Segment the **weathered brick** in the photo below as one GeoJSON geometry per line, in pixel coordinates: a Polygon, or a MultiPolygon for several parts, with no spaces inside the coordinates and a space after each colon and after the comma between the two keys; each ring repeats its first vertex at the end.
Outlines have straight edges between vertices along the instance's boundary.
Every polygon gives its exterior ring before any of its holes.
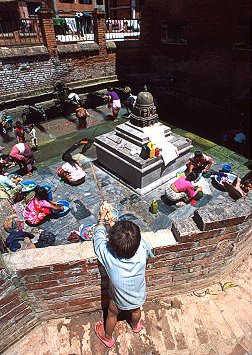
{"type": "Polygon", "coordinates": [[[13,309],[22,304],[23,302],[18,299],[19,298],[15,298],[13,299],[4,305],[0,308],[0,315],[6,314],[8,312],[12,309],[13,309]]]}
{"type": "Polygon", "coordinates": [[[47,274],[51,273],[51,271],[50,267],[39,267],[41,268],[37,268],[21,270],[18,271],[18,275],[22,277],[23,276],[33,275],[34,277],[34,275],[47,274]]]}
{"type": "Polygon", "coordinates": [[[48,309],[51,310],[63,308],[67,308],[69,307],[69,303],[67,302],[58,302],[54,304],[48,304],[48,309]]]}
{"type": "Polygon", "coordinates": [[[27,290],[42,289],[46,288],[50,288],[54,286],[57,286],[58,285],[58,281],[49,281],[47,282],[40,282],[32,284],[26,284],[25,287],[27,290]]]}
{"type": "Polygon", "coordinates": [[[211,244],[216,244],[223,240],[227,239],[230,240],[235,240],[238,234],[238,232],[234,232],[234,233],[220,235],[214,238],[212,238],[201,240],[199,242],[200,246],[203,246],[211,244]]]}
{"type": "Polygon", "coordinates": [[[56,273],[52,273],[44,275],[39,276],[39,280],[40,282],[43,281],[56,280],[60,278],[64,277],[64,273],[62,272],[54,272],[56,273]]]}
{"type": "Polygon", "coordinates": [[[169,252],[173,252],[186,249],[189,249],[197,246],[197,243],[195,242],[192,242],[188,243],[180,243],[175,245],[165,246],[159,247],[154,249],[154,255],[158,255],[163,254],[169,252]]]}
{"type": "Polygon", "coordinates": [[[10,291],[10,293],[2,298],[0,300],[0,306],[4,305],[10,302],[14,299],[16,299],[18,295],[18,291],[10,291]]]}
{"type": "Polygon", "coordinates": [[[27,308],[25,304],[23,303],[21,304],[17,307],[13,309],[9,312],[2,316],[1,321],[8,320],[13,318],[21,312],[27,308]]]}
{"type": "Polygon", "coordinates": [[[81,271],[83,267],[85,270],[85,267],[86,263],[82,261],[77,261],[79,262],[75,262],[64,264],[59,264],[53,265],[52,269],[56,272],[59,271],[72,270],[70,269],[80,268],[81,271]]]}
{"type": "Polygon", "coordinates": [[[77,299],[69,301],[69,305],[72,306],[85,304],[86,305],[90,302],[96,302],[101,300],[101,299],[100,295],[99,297],[91,297],[87,299],[77,299]]]}
{"type": "Polygon", "coordinates": [[[183,251],[183,250],[178,252],[178,256],[177,254],[178,259],[178,261],[180,257],[184,257],[189,255],[193,255],[194,256],[195,254],[204,253],[214,250],[215,250],[215,246],[206,246],[202,247],[198,247],[196,248],[183,251]]]}

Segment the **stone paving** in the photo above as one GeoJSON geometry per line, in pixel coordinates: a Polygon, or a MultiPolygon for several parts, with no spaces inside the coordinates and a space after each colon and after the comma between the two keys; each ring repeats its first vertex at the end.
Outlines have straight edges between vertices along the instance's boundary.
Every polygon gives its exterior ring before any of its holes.
{"type": "Polygon", "coordinates": [[[163,301],[146,302],[143,308],[142,317],[143,330],[138,334],[134,334],[124,318],[117,323],[114,334],[117,344],[110,350],[106,348],[95,335],[93,329],[96,322],[102,319],[102,312],[96,312],[89,314],[84,313],[77,316],[48,321],[43,323],[33,330],[5,352],[4,355],[98,355],[106,354],[113,355],[252,355],[252,286],[251,282],[252,262],[252,256],[247,260],[245,260],[237,270],[224,279],[219,280],[222,285],[226,282],[231,281],[238,286],[222,291],[219,282],[209,289],[219,294],[197,297],[193,294],[178,295],[177,297],[163,301]]]}
{"type": "MultiPolygon", "coordinates": [[[[78,121],[74,113],[73,113],[65,117],[58,117],[54,119],[43,122],[35,127],[38,139],[38,143],[40,147],[53,141],[59,137],[72,133],[78,134],[79,133],[83,134],[85,130],[78,130],[78,121]]],[[[87,118],[88,127],[93,127],[99,124],[108,122],[107,116],[111,113],[111,109],[108,109],[106,105],[101,106],[93,109],[87,109],[91,116],[87,118]]],[[[16,138],[14,132],[8,130],[8,134],[4,136],[0,135],[0,145],[4,146],[6,150],[11,149],[13,145],[17,143],[16,138]]],[[[126,110],[123,106],[120,112],[120,117],[126,117],[126,110]]],[[[26,134],[26,139],[29,145],[29,134],[26,134]]]]}
{"type": "MultiPolygon", "coordinates": [[[[32,179],[36,181],[39,185],[50,185],[53,190],[53,198],[55,201],[64,199],[69,201],[71,205],[71,210],[69,214],[63,217],[56,219],[52,219],[41,225],[39,228],[45,230],[54,232],[57,236],[56,245],[68,243],[67,238],[71,231],[78,230],[80,225],[92,224],[96,222],[100,205],[102,198],[98,187],[94,178],[91,165],[93,165],[95,173],[102,191],[103,197],[119,211],[119,219],[129,219],[137,223],[143,232],[154,231],[161,229],[169,228],[174,220],[186,218],[193,215],[195,208],[202,206],[208,203],[214,204],[231,201],[227,193],[219,190],[213,185],[210,178],[207,179],[211,191],[211,195],[206,195],[193,206],[187,205],[180,207],[173,204],[168,204],[164,197],[166,183],[142,197],[96,166],[94,165],[96,156],[95,147],[93,147],[84,155],[78,153],[73,156],[81,161],[87,174],[85,183],[77,187],[73,187],[60,181],[57,175],[57,170],[60,166],[62,162],[57,157],[57,159],[40,163],[32,179]],[[153,197],[159,204],[159,211],[157,215],[153,215],[148,211],[153,197]]],[[[14,206],[21,218],[24,203],[20,203],[14,206]]],[[[216,160],[213,169],[219,170],[222,164],[216,160]]]]}
{"type": "MultiPolygon", "coordinates": [[[[96,184],[92,170],[93,165],[103,196],[119,211],[119,219],[129,219],[137,223],[143,232],[154,231],[171,227],[172,221],[189,217],[193,215],[195,209],[208,203],[214,204],[231,201],[227,193],[220,190],[213,185],[211,178],[206,179],[212,195],[205,194],[194,206],[188,205],[181,207],[167,203],[164,197],[166,183],[142,197],[99,168],[95,165],[96,151],[94,146],[83,155],[80,150],[76,150],[74,157],[82,162],[87,175],[85,183],[77,187],[72,187],[61,182],[57,175],[57,168],[61,166],[61,154],[75,142],[84,136],[90,138],[115,128],[115,123],[111,122],[100,124],[96,120],[96,124],[88,129],[66,135],[43,145],[39,152],[40,156],[38,160],[44,160],[44,156],[53,156],[54,158],[39,163],[32,179],[41,185],[45,184],[53,187],[53,200],[68,200],[71,204],[71,210],[68,215],[57,219],[53,219],[41,225],[39,229],[51,231],[57,235],[56,245],[68,243],[67,238],[71,231],[78,230],[80,225],[92,224],[96,222],[102,197],[96,184]],[[155,216],[148,211],[153,197],[159,203],[159,213],[155,216]]],[[[201,149],[207,154],[212,156],[214,161],[212,170],[220,170],[223,163],[230,163],[233,168],[233,172],[242,176],[249,171],[245,164],[247,159],[229,150],[183,130],[176,128],[172,130],[193,140],[194,149],[201,149]]],[[[23,204],[19,203],[15,207],[20,217],[22,216],[23,204]]],[[[101,106],[100,110],[105,115],[107,109],[101,106]]],[[[32,232],[36,232],[36,228],[25,227],[32,232]]],[[[122,117],[119,124],[125,121],[122,117]]]]}

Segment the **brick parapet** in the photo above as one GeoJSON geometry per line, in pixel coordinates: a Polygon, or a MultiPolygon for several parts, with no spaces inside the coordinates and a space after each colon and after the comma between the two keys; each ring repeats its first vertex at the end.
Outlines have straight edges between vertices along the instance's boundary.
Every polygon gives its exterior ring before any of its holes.
{"type": "Polygon", "coordinates": [[[44,4],[43,2],[40,10],[38,14],[41,28],[41,30],[43,41],[47,48],[49,53],[54,56],[57,55],[57,45],[56,36],[53,23],[53,11],[45,6],[45,2],[44,4]]]}
{"type": "MultiPolygon", "coordinates": [[[[146,273],[148,299],[153,300],[175,294],[193,291],[207,287],[232,271],[252,251],[251,234],[252,236],[251,209],[242,203],[232,203],[228,205],[223,205],[219,211],[225,219],[221,222],[212,206],[208,206],[195,212],[197,215],[196,222],[200,221],[201,230],[195,222],[195,218],[190,218],[186,221],[175,221],[172,228],[173,235],[170,230],[160,231],[155,234],[148,233],[142,235],[152,246],[155,257],[148,261],[146,273]],[[215,227],[214,222],[218,222],[218,228],[210,229],[211,225],[215,227]],[[174,233],[177,243],[173,238],[174,233]],[[239,218],[240,223],[236,224],[239,218]],[[213,219],[211,223],[211,214],[213,219]]],[[[80,244],[58,246],[41,249],[36,249],[3,255],[3,262],[11,274],[16,276],[16,287],[10,279],[7,280],[9,286],[5,290],[2,309],[9,315],[4,326],[15,319],[15,327],[11,329],[11,337],[2,338],[1,348],[5,347],[18,336],[17,330],[25,318],[32,327],[38,320],[42,320],[96,310],[108,305],[108,280],[104,271],[97,261],[91,241],[80,244]],[[17,313],[10,311],[14,304],[17,313]]]]}
{"type": "Polygon", "coordinates": [[[106,35],[106,29],[105,12],[99,9],[94,9],[94,40],[99,46],[100,55],[102,56],[106,56],[107,54],[106,35]]]}

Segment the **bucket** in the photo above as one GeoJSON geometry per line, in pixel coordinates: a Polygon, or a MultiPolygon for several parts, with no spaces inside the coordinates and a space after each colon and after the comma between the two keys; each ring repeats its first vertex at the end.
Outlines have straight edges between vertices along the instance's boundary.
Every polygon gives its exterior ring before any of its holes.
{"type": "Polygon", "coordinates": [[[45,188],[47,191],[49,200],[52,200],[53,199],[52,194],[52,187],[49,185],[40,185],[41,188],[45,188]]]}
{"type": "Polygon", "coordinates": [[[232,170],[232,167],[228,164],[223,164],[222,167],[222,171],[228,173],[232,170]]]}

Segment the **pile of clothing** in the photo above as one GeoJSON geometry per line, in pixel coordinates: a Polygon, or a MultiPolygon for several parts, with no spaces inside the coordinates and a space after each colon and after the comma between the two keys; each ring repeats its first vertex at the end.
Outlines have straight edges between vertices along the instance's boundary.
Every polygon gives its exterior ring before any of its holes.
{"type": "Polygon", "coordinates": [[[5,241],[6,245],[10,250],[14,252],[22,248],[22,242],[24,241],[26,245],[30,245],[30,247],[37,248],[42,248],[55,245],[56,236],[51,232],[46,231],[42,231],[39,236],[38,241],[33,244],[31,240],[35,236],[31,233],[27,232],[22,229],[22,221],[19,221],[17,217],[13,217],[5,220],[3,226],[5,230],[9,234],[5,241]]]}

